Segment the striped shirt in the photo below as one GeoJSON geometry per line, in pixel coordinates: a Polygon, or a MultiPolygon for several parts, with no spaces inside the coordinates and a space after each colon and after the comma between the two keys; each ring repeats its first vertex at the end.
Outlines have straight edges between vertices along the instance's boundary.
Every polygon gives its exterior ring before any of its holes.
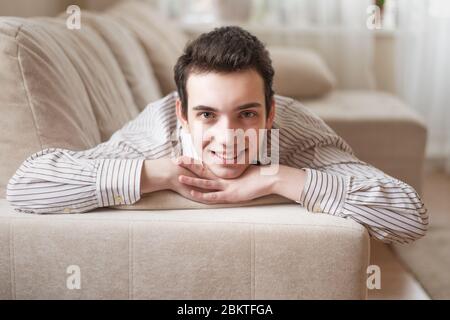
{"type": "MultiPolygon", "coordinates": [[[[181,125],[175,114],[175,101],[178,95],[175,91],[163,98],[148,105],[138,116],[112,135],[109,140],[85,151],[75,151],[58,148],[48,148],[33,154],[25,160],[10,180],[7,187],[7,198],[15,209],[20,212],[43,214],[48,213],[82,213],[101,207],[123,204],[131,205],[141,198],[140,183],[143,160],[191,154],[192,148],[181,133],[181,125]]],[[[296,100],[275,94],[276,112],[272,128],[279,129],[279,164],[304,169],[306,173],[306,180],[297,202],[311,212],[324,213],[354,220],[365,226],[372,237],[388,243],[408,243],[425,235],[428,225],[427,209],[416,191],[407,184],[358,159],[350,146],[321,119],[296,100]]]]}

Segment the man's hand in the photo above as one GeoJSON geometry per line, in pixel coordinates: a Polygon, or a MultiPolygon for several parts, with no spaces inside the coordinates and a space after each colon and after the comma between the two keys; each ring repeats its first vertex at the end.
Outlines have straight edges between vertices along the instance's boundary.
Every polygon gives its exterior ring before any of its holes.
{"type": "Polygon", "coordinates": [[[174,159],[167,158],[152,160],[146,160],[143,167],[141,182],[141,193],[147,193],[167,189],[174,191],[189,199],[207,204],[222,203],[234,203],[246,201],[271,194],[277,194],[295,201],[299,201],[306,179],[306,172],[301,169],[280,165],[277,174],[271,175],[261,175],[261,166],[251,165],[240,177],[233,179],[225,179],[215,176],[206,166],[187,157],[181,157],[174,159]]]}
{"type": "MultiPolygon", "coordinates": [[[[141,177],[141,194],[153,192],[161,190],[172,190],[191,200],[196,200],[191,196],[190,192],[192,188],[183,184],[178,181],[178,176],[182,175],[190,177],[197,177],[194,173],[176,164],[176,160],[168,158],[159,158],[161,159],[149,160],[145,160],[141,177]]],[[[197,188],[194,189],[198,191],[207,191],[197,188]]]]}
{"type": "Polygon", "coordinates": [[[218,203],[236,203],[250,200],[273,193],[273,187],[276,181],[276,176],[265,175],[261,175],[259,166],[253,165],[249,166],[245,172],[240,177],[233,179],[223,179],[216,176],[205,166],[201,164],[193,162],[192,158],[182,157],[179,161],[179,166],[189,171],[189,175],[183,174],[179,174],[178,181],[190,189],[190,197],[197,201],[209,204],[218,203]]]}

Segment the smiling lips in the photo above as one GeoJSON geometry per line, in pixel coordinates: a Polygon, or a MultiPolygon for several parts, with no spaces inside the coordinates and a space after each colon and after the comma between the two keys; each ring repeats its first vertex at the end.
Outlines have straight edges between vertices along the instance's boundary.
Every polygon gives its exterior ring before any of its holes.
{"type": "Polygon", "coordinates": [[[231,161],[235,161],[248,149],[245,149],[242,151],[234,157],[227,157],[225,152],[216,152],[212,150],[210,150],[210,152],[213,156],[216,159],[223,163],[226,161],[228,162],[231,161]]]}

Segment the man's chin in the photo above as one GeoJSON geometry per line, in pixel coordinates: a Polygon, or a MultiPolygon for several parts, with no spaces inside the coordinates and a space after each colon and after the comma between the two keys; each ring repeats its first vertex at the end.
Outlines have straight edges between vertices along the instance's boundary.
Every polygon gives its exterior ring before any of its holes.
{"type": "Polygon", "coordinates": [[[249,165],[245,164],[233,165],[229,165],[211,164],[207,164],[209,170],[215,175],[220,178],[227,179],[233,179],[237,178],[242,175],[249,166],[249,165]]]}

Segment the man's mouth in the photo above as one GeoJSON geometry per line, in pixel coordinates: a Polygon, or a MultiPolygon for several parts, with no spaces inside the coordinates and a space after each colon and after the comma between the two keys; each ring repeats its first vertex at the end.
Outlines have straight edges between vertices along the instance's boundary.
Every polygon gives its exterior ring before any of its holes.
{"type": "Polygon", "coordinates": [[[243,154],[244,154],[247,149],[245,149],[240,152],[240,153],[233,157],[228,154],[225,152],[217,152],[213,150],[210,150],[210,152],[214,158],[221,162],[228,162],[235,161],[243,154]]]}

